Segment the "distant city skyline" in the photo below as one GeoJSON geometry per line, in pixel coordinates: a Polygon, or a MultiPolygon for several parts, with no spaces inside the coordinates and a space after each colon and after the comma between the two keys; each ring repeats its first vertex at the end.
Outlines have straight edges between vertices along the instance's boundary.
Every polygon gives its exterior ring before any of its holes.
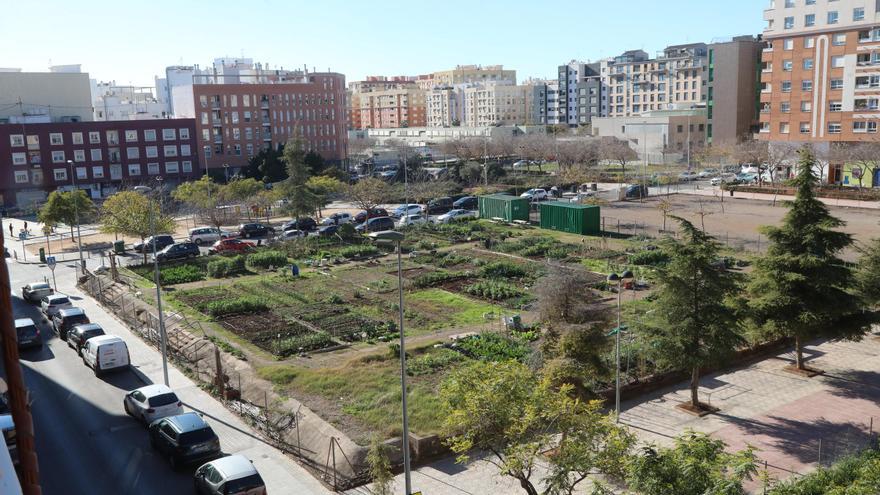
{"type": "Polygon", "coordinates": [[[208,65],[217,57],[247,57],[271,67],[328,69],[345,74],[347,81],[360,80],[369,75],[418,75],[469,64],[484,65],[500,64],[517,71],[517,78],[555,78],[557,66],[572,59],[591,60],[614,56],[626,50],[643,49],[652,56],[667,45],[711,41],[738,35],[759,34],[765,26],[761,16],[768,0],[742,0],[738,2],[710,2],[691,0],[650,1],[638,0],[617,4],[587,0],[549,3],[487,0],[479,3],[454,0],[419,8],[401,0],[350,4],[341,0],[316,2],[264,0],[247,4],[222,0],[206,4],[158,0],[145,5],[91,0],[86,8],[60,0],[42,0],[38,18],[31,3],[8,4],[0,21],[0,45],[13,48],[0,53],[0,67],[16,67],[28,71],[47,71],[49,65],[78,64],[95,79],[126,84],[153,86],[153,76],[162,76],[167,65],[208,65]]]}

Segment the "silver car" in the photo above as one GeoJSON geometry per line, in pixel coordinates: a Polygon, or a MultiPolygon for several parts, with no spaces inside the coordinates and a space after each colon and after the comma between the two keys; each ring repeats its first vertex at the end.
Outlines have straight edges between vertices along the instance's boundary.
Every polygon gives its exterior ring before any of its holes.
{"type": "Polygon", "coordinates": [[[60,294],[55,294],[44,297],[41,302],[41,310],[47,319],[50,319],[57,315],[59,310],[72,308],[73,306],[68,296],[60,294]]]}
{"type": "Polygon", "coordinates": [[[45,297],[54,294],[54,291],[48,283],[42,282],[32,282],[21,288],[21,296],[25,301],[33,303],[38,303],[45,297]]]}
{"type": "Polygon", "coordinates": [[[123,402],[124,409],[127,414],[148,424],[158,419],[183,413],[182,403],[173,391],[167,386],[160,384],[153,384],[133,390],[125,395],[123,402]]]}

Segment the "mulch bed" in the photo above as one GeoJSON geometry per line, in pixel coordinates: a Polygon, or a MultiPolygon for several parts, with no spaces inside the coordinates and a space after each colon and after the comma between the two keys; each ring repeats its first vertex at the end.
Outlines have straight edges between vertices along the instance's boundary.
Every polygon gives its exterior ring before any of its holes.
{"type": "Polygon", "coordinates": [[[677,405],[676,407],[688,413],[696,416],[701,417],[719,412],[720,410],[719,408],[700,402],[698,407],[694,406],[690,402],[686,402],[677,405]]]}

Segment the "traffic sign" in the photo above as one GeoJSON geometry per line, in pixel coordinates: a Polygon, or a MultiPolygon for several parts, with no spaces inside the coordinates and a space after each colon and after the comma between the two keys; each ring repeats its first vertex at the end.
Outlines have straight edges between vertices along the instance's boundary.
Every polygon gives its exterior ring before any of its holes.
{"type": "Polygon", "coordinates": [[[48,256],[46,259],[46,263],[50,270],[54,270],[56,265],[56,258],[53,256],[48,256]]]}

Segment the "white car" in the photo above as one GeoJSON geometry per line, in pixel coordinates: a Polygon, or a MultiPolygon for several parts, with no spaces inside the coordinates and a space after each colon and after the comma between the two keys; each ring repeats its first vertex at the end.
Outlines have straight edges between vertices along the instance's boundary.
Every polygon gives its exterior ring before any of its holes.
{"type": "Polygon", "coordinates": [[[683,181],[690,181],[695,180],[698,176],[699,175],[695,172],[690,171],[686,171],[679,174],[678,178],[683,181]]]}
{"type": "Polygon", "coordinates": [[[101,375],[107,371],[128,369],[130,365],[130,356],[126,343],[120,337],[112,335],[100,335],[87,340],[81,351],[83,363],[90,368],[92,368],[96,377],[101,375]]]}
{"type": "Polygon", "coordinates": [[[442,224],[451,223],[449,222],[460,220],[467,218],[477,218],[477,212],[470,210],[458,209],[454,209],[445,214],[438,216],[434,221],[435,223],[442,224]]]}
{"type": "Polygon", "coordinates": [[[415,204],[410,204],[408,205],[402,205],[395,208],[390,212],[389,211],[389,216],[396,218],[401,218],[406,215],[414,215],[422,213],[422,206],[415,204]]]}
{"type": "Polygon", "coordinates": [[[514,163],[513,166],[514,169],[524,168],[528,168],[529,163],[525,160],[519,160],[514,163]]]}
{"type": "Polygon", "coordinates": [[[531,201],[538,201],[547,200],[548,194],[546,190],[537,188],[539,189],[530,189],[520,195],[521,198],[525,198],[531,201]]]}
{"type": "Polygon", "coordinates": [[[194,481],[196,493],[203,495],[234,494],[239,495],[266,495],[266,487],[258,472],[250,460],[238,453],[211,461],[199,467],[194,474],[194,481]]]}
{"type": "Polygon", "coordinates": [[[705,169],[697,174],[697,178],[704,179],[714,177],[718,175],[718,170],[716,169],[705,169]]]}
{"type": "Polygon", "coordinates": [[[182,403],[176,395],[168,386],[161,384],[153,384],[133,390],[124,396],[123,403],[124,409],[127,414],[147,424],[164,417],[183,414],[182,403]]]}
{"type": "Polygon", "coordinates": [[[217,241],[223,239],[235,237],[235,234],[231,232],[221,230],[214,227],[198,227],[189,230],[189,239],[197,245],[212,244],[217,241]]]}
{"type": "Polygon", "coordinates": [[[68,296],[60,294],[55,294],[44,297],[41,301],[41,310],[48,320],[57,315],[58,311],[62,309],[69,309],[73,306],[68,296]]]}
{"type": "Polygon", "coordinates": [[[421,214],[411,214],[400,218],[396,223],[397,227],[405,227],[409,225],[422,224],[427,223],[427,218],[421,214]]]}
{"type": "Polygon", "coordinates": [[[305,238],[307,234],[303,231],[294,229],[285,231],[278,235],[275,239],[279,241],[284,241],[302,238],[305,238]]]}
{"type": "Polygon", "coordinates": [[[324,226],[331,225],[339,225],[348,223],[352,223],[353,217],[350,213],[337,212],[321,220],[320,224],[324,226]]]}

